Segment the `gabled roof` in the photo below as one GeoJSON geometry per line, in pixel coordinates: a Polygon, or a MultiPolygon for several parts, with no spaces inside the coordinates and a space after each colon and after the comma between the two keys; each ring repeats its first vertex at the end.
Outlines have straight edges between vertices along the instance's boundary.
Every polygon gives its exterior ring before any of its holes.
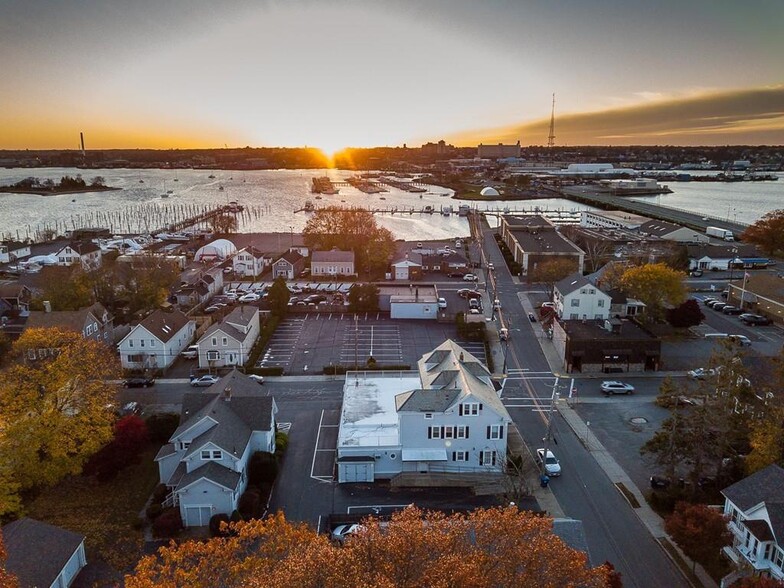
{"type": "Polygon", "coordinates": [[[327,262],[353,263],[355,258],[353,251],[342,251],[337,249],[333,249],[329,251],[313,251],[312,256],[311,263],[327,262]]]}
{"type": "Polygon", "coordinates": [[[722,494],[735,505],[745,512],[764,504],[768,512],[773,533],[778,541],[784,540],[784,469],[777,465],[773,464],[741,480],[722,490],[722,494]]]}
{"type": "Polygon", "coordinates": [[[578,289],[589,285],[595,287],[587,277],[578,273],[574,273],[556,283],[554,287],[563,295],[567,295],[578,289]]]}
{"type": "Polygon", "coordinates": [[[99,322],[102,323],[104,314],[108,311],[99,302],[92,305],[75,311],[53,311],[49,312],[37,311],[31,311],[25,325],[26,328],[42,328],[59,327],[64,329],[76,331],[81,333],[90,314],[99,322]]]}
{"type": "Polygon", "coordinates": [[[203,478],[213,482],[230,490],[235,490],[241,479],[241,474],[222,465],[212,461],[190,472],[185,473],[180,479],[174,491],[179,491],[199,480],[203,478]]]}
{"type": "Polygon", "coordinates": [[[100,247],[96,244],[89,241],[81,241],[77,242],[73,242],[68,244],[59,250],[58,253],[62,251],[67,247],[69,247],[73,250],[81,255],[84,255],[98,251],[100,251],[100,247]]]}
{"type": "Polygon", "coordinates": [[[416,412],[443,412],[453,405],[460,394],[460,390],[453,389],[432,389],[424,390],[422,389],[410,391],[396,396],[396,407],[399,412],[405,411],[416,412]]]}
{"type": "Polygon", "coordinates": [[[505,407],[499,398],[489,370],[474,356],[451,340],[447,340],[430,353],[422,356],[418,363],[418,368],[422,389],[428,390],[432,389],[451,390],[460,391],[455,401],[472,396],[487,405],[504,418],[511,420],[505,407]]]}
{"type": "Polygon", "coordinates": [[[172,339],[180,330],[190,322],[190,319],[184,314],[178,310],[167,312],[159,309],[155,311],[140,322],[138,326],[142,326],[158,339],[165,343],[172,339]]]}
{"type": "Polygon", "coordinates": [[[205,341],[215,333],[219,331],[224,333],[239,342],[244,342],[254,334],[249,330],[246,334],[234,325],[246,326],[258,312],[254,307],[249,307],[241,306],[236,308],[219,323],[215,323],[209,327],[207,331],[199,338],[198,343],[205,341]]]}
{"type": "Polygon", "coordinates": [[[28,518],[21,518],[2,527],[2,532],[8,556],[5,564],[7,570],[17,576],[21,586],[33,586],[48,587],[52,585],[67,563],[84,540],[85,536],[42,522],[28,518]]]}
{"type": "Polygon", "coordinates": [[[265,257],[265,253],[261,250],[253,246],[249,246],[241,250],[239,253],[246,253],[251,255],[257,259],[261,259],[265,257]]]}
{"type": "Polygon", "coordinates": [[[22,284],[16,283],[7,283],[5,284],[0,284],[0,298],[20,298],[25,291],[30,292],[30,288],[22,284]]]}
{"type": "Polygon", "coordinates": [[[422,264],[423,257],[421,254],[410,252],[404,257],[396,260],[391,264],[394,266],[400,266],[405,265],[409,267],[414,266],[421,266],[422,264]]]}
{"type": "Polygon", "coordinates": [[[737,243],[733,245],[719,245],[709,244],[687,245],[687,253],[689,258],[694,259],[710,258],[713,259],[726,259],[750,257],[760,257],[758,250],[752,245],[737,243]]]}
{"type": "Polygon", "coordinates": [[[300,260],[304,259],[302,255],[297,251],[288,251],[277,259],[274,263],[277,263],[282,260],[287,262],[292,265],[293,265],[300,261],[300,260]]]}

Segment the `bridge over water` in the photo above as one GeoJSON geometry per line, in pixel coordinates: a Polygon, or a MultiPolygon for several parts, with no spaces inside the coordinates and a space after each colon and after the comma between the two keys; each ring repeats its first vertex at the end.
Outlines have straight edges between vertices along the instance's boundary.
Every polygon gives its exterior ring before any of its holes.
{"type": "Polygon", "coordinates": [[[736,236],[742,233],[749,224],[731,221],[725,218],[702,214],[686,210],[633,200],[631,198],[604,193],[597,193],[587,186],[573,186],[561,189],[561,193],[565,198],[606,210],[620,210],[689,227],[704,233],[708,226],[718,227],[732,231],[736,236]]]}

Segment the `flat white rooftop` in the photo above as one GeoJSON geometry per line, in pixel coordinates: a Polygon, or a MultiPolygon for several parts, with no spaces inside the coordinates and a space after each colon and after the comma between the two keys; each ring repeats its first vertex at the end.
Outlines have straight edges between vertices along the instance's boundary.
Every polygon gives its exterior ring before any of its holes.
{"type": "Polygon", "coordinates": [[[395,395],[411,390],[420,388],[421,384],[418,372],[411,371],[401,372],[348,372],[346,376],[337,448],[347,448],[395,446],[400,445],[398,418],[395,401],[395,395]]]}

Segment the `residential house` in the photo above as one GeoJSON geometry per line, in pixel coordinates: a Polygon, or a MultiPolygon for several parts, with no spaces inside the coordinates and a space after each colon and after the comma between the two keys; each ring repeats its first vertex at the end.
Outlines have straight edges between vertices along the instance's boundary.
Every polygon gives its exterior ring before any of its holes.
{"type": "Polygon", "coordinates": [[[237,253],[233,260],[233,270],[235,274],[247,277],[256,277],[261,275],[271,263],[272,260],[270,256],[253,246],[248,246],[237,253]]]}
{"type": "Polygon", "coordinates": [[[765,576],[780,581],[784,581],[784,469],[777,465],[773,464],[741,480],[721,491],[725,499],[724,514],[729,518],[728,527],[732,535],[732,545],[724,548],[724,553],[738,567],[737,571],[725,577],[721,583],[722,588],[727,587],[744,576],[765,576]]]}
{"type": "Polygon", "coordinates": [[[394,280],[407,281],[413,281],[422,277],[422,254],[412,252],[406,254],[405,258],[397,260],[391,264],[392,272],[392,277],[394,280]]]}
{"type": "Polygon", "coordinates": [[[689,269],[727,271],[733,268],[737,269],[767,266],[770,262],[769,258],[761,257],[754,245],[745,245],[737,243],[732,245],[691,245],[686,247],[689,260],[689,269]]]}
{"type": "Polygon", "coordinates": [[[342,251],[335,248],[329,251],[313,251],[311,258],[311,276],[352,276],[356,274],[355,267],[355,256],[353,251],[342,251]]]}
{"type": "Polygon", "coordinates": [[[542,216],[517,217],[504,214],[501,218],[501,232],[502,238],[512,253],[514,260],[521,265],[522,276],[534,273],[540,264],[557,260],[568,260],[573,264],[575,272],[582,274],[584,270],[584,264],[585,252],[561,234],[551,222],[542,216]]]}
{"type": "Polygon", "coordinates": [[[30,256],[31,254],[31,249],[29,244],[15,241],[5,241],[0,243],[0,263],[12,263],[19,259],[30,256]]]}
{"type": "Polygon", "coordinates": [[[213,368],[229,366],[241,366],[248,362],[251,350],[259,335],[260,329],[259,310],[255,307],[241,305],[235,309],[224,318],[222,322],[211,325],[198,341],[199,355],[199,368],[213,368]]]}
{"type": "Polygon", "coordinates": [[[19,316],[28,316],[29,312],[29,307],[32,297],[32,292],[29,287],[18,283],[5,283],[0,285],[0,317],[19,316]]]}
{"type": "Polygon", "coordinates": [[[658,220],[651,220],[640,225],[639,232],[646,235],[651,236],[670,241],[674,241],[680,243],[708,243],[710,240],[708,236],[695,230],[672,223],[658,220]]]}
{"type": "Polygon", "coordinates": [[[457,272],[464,273],[469,273],[469,262],[467,258],[461,254],[457,252],[453,253],[430,255],[423,256],[423,271],[441,272],[445,274],[457,272]]]}
{"type": "Polygon", "coordinates": [[[766,316],[779,325],[784,325],[784,279],[770,274],[759,274],[747,272],[739,280],[731,282],[729,286],[728,302],[738,306],[748,311],[766,316]]]}
{"type": "Polygon", "coordinates": [[[489,371],[477,358],[452,341],[448,340],[418,360],[417,371],[396,373],[394,378],[367,372],[349,372],[346,376],[337,445],[338,482],[372,482],[377,479],[391,478],[403,472],[490,474],[502,472],[505,466],[508,434],[511,419],[499,396],[500,386],[493,380],[489,371]]]}
{"type": "Polygon", "coordinates": [[[163,310],[156,310],[132,328],[130,332],[119,342],[118,346],[122,367],[126,369],[139,370],[165,370],[174,362],[177,357],[192,341],[195,333],[195,322],[178,310],[167,312],[163,310]]]}
{"type": "Polygon", "coordinates": [[[85,338],[102,342],[111,345],[114,330],[113,319],[104,306],[99,303],[74,311],[52,311],[49,302],[44,302],[45,311],[31,311],[25,325],[26,328],[48,328],[57,327],[78,332],[85,338]]]}
{"type": "Polygon", "coordinates": [[[218,294],[222,291],[224,282],[224,275],[221,267],[212,267],[207,269],[201,268],[192,268],[183,272],[180,277],[181,285],[174,293],[179,305],[188,307],[206,303],[214,296],[218,294]]]}
{"type": "Polygon", "coordinates": [[[98,245],[90,241],[77,241],[68,244],[55,253],[57,260],[57,265],[64,266],[69,266],[80,262],[84,270],[88,271],[96,269],[101,266],[102,252],[98,245]]]}
{"type": "Polygon", "coordinates": [[[610,289],[607,293],[611,298],[610,316],[616,318],[627,318],[636,316],[644,312],[646,307],[645,303],[629,297],[618,289],[610,289]]]}
{"type": "Polygon", "coordinates": [[[280,278],[287,280],[292,280],[301,275],[304,268],[304,257],[299,253],[295,251],[289,251],[276,260],[273,265],[273,279],[280,278]]]}
{"type": "Polygon", "coordinates": [[[658,369],[661,355],[661,343],[659,339],[637,324],[629,320],[613,318],[601,320],[554,320],[552,326],[552,341],[566,371],[570,373],[611,373],[653,371],[658,369]]]}
{"type": "Polygon", "coordinates": [[[579,319],[605,319],[610,317],[611,307],[611,297],[591,283],[588,278],[576,273],[563,279],[554,285],[553,300],[556,306],[556,313],[559,318],[574,320],[579,319]]]}
{"type": "Polygon", "coordinates": [[[274,453],[277,407],[272,397],[259,395],[259,385],[235,369],[204,392],[184,394],[179,426],[154,458],[158,464],[160,482],[168,487],[170,494],[164,503],[168,506],[178,506],[185,527],[206,526],[213,515],[220,514],[230,515],[237,509],[240,497],[248,485],[248,463],[254,452],[274,453]]]}
{"type": "Polygon", "coordinates": [[[72,585],[79,573],[86,564],[86,559],[83,535],[26,517],[12,522],[2,527],[2,534],[7,554],[5,569],[18,578],[19,588],[67,588],[72,585]]]}

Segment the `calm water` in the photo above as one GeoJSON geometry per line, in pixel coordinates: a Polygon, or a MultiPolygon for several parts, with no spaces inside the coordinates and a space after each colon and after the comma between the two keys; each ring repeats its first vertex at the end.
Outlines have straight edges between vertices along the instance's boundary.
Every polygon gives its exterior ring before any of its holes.
{"type": "MultiPolygon", "coordinates": [[[[379,208],[432,206],[437,212],[443,206],[451,205],[455,211],[463,201],[451,199],[452,190],[432,186],[429,194],[414,194],[391,188],[385,193],[369,195],[351,187],[341,187],[339,195],[323,195],[320,201],[310,192],[311,178],[326,172],[315,170],[230,171],[190,170],[80,170],[73,168],[41,168],[37,169],[0,169],[0,185],[7,185],[30,176],[59,180],[62,176],[81,173],[88,182],[97,175],[104,176],[107,185],[123,189],[119,191],[47,196],[0,194],[0,233],[25,238],[46,225],[57,228],[59,233],[80,224],[105,226],[98,215],[102,213],[116,217],[125,211],[138,212],[143,206],[151,220],[150,228],[161,226],[160,218],[168,211],[185,205],[204,206],[236,201],[247,206],[250,211],[243,218],[240,228],[241,232],[285,232],[302,230],[308,218],[308,213],[294,213],[310,200],[319,207],[330,204],[379,208]],[[168,190],[174,191],[166,200],[160,197],[168,190]]],[[[449,217],[439,215],[377,215],[380,224],[390,229],[396,238],[408,240],[445,238],[469,235],[468,221],[454,214],[449,217]]],[[[516,209],[539,207],[545,209],[577,210],[591,208],[562,199],[549,199],[522,203],[482,202],[481,209],[487,206],[516,209]]],[[[336,180],[350,177],[354,172],[329,170],[328,175],[336,180]]],[[[116,225],[113,232],[126,232],[128,225],[116,225]]]]}
{"type": "MultiPolygon", "coordinates": [[[[123,188],[119,191],[51,196],[0,194],[0,234],[23,238],[46,226],[57,227],[59,233],[79,225],[104,225],[99,214],[135,216],[132,222],[138,225],[142,208],[151,228],[161,226],[165,215],[187,206],[213,205],[235,200],[247,206],[249,211],[243,218],[240,228],[242,232],[285,232],[301,230],[309,215],[295,212],[309,199],[317,205],[331,204],[380,208],[433,206],[436,211],[449,204],[456,210],[461,201],[448,198],[452,191],[432,186],[427,194],[412,194],[391,188],[385,193],[369,195],[350,187],[341,187],[339,195],[324,195],[319,201],[310,193],[311,177],[325,173],[317,170],[228,171],[190,170],[80,170],[73,168],[42,168],[38,169],[0,169],[0,185],[6,185],[31,176],[57,180],[64,175],[82,174],[88,180],[97,175],[104,176],[108,185],[123,188]],[[174,192],[164,200],[160,195],[169,190],[174,192]]],[[[784,207],[784,177],[777,182],[733,183],[670,183],[673,194],[647,198],[661,204],[751,223],[768,211],[784,207]]],[[[398,240],[435,239],[468,235],[468,223],[458,215],[378,215],[378,223],[390,229],[398,240]]],[[[577,210],[590,208],[564,199],[547,199],[527,202],[483,202],[478,208],[507,206],[514,210],[540,208],[544,209],[577,210]]],[[[328,173],[335,181],[349,177],[353,172],[330,169],[328,173]]],[[[113,227],[114,232],[125,232],[129,227],[118,225],[113,227]]],[[[132,231],[140,230],[138,226],[131,226],[132,231]]]]}

